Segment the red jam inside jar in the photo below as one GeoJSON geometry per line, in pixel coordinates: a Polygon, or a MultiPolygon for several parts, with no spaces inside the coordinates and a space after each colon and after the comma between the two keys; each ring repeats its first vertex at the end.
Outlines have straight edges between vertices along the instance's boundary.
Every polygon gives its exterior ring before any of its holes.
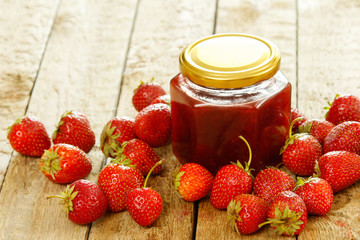
{"type": "Polygon", "coordinates": [[[280,149],[284,144],[287,137],[290,123],[291,85],[279,70],[280,62],[280,53],[276,46],[270,42],[252,35],[240,34],[218,34],[201,39],[187,46],[180,55],[180,73],[171,80],[170,87],[172,119],[172,145],[174,153],[181,163],[195,162],[201,164],[214,174],[223,166],[236,161],[243,163],[249,159],[249,153],[246,145],[238,136],[242,136],[249,142],[252,152],[252,159],[250,167],[254,169],[254,175],[268,166],[275,166],[281,162],[280,149]]]}

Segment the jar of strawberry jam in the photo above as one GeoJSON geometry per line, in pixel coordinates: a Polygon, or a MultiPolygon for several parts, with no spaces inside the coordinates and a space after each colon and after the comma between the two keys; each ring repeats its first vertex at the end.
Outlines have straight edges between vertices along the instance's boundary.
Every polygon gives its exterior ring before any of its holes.
{"type": "Polygon", "coordinates": [[[287,138],[290,122],[291,85],[283,74],[279,71],[280,63],[280,53],[278,48],[268,40],[252,35],[232,33],[214,35],[203,38],[185,47],[180,54],[180,73],[171,80],[170,87],[172,119],[172,145],[174,153],[181,163],[195,162],[201,164],[214,174],[223,166],[236,161],[243,163],[249,159],[249,152],[247,146],[239,137],[241,135],[247,140],[252,150],[252,159],[250,167],[255,169],[254,174],[267,167],[277,165],[282,160],[279,153],[287,138]]]}

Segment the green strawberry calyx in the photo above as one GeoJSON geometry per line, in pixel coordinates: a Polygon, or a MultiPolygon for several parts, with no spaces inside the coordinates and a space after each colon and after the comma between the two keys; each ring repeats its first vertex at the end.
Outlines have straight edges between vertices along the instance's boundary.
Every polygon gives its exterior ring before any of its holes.
{"type": "Polygon", "coordinates": [[[63,119],[72,113],[72,110],[67,110],[69,111],[66,111],[62,114],[59,122],[57,126],[56,125],[56,130],[53,132],[52,139],[56,139],[57,134],[60,132],[60,128],[64,123],[63,119]]]}
{"type": "MultiPolygon", "coordinates": [[[[174,187],[177,192],[178,190],[178,189],[181,184],[180,181],[181,183],[181,179],[182,177],[185,173],[185,171],[180,171],[182,172],[177,172],[173,175],[175,175],[174,182],[174,187]]],[[[182,197],[181,194],[180,196],[182,197]]]]}
{"type": "Polygon", "coordinates": [[[239,214],[242,208],[241,203],[240,201],[232,200],[231,200],[227,208],[227,217],[230,225],[239,235],[240,233],[237,226],[237,222],[242,222],[242,220],[240,214],[239,214]]]}
{"type": "Polygon", "coordinates": [[[145,82],[142,80],[140,80],[140,84],[137,86],[138,87],[134,89],[133,92],[134,93],[143,85],[146,83],[150,83],[154,82],[154,77],[152,77],[149,82],[145,82]]]}
{"type": "Polygon", "coordinates": [[[302,215],[302,212],[297,212],[290,210],[288,206],[287,205],[283,212],[280,211],[278,207],[275,207],[275,218],[268,218],[266,222],[260,224],[259,227],[260,228],[266,224],[270,224],[280,236],[284,234],[289,236],[293,236],[303,223],[303,221],[299,220],[302,215]]]}
{"type": "Polygon", "coordinates": [[[15,120],[15,121],[12,125],[7,128],[7,138],[9,138],[9,135],[13,127],[18,124],[22,122],[22,120],[26,117],[24,116],[22,117],[21,117],[15,120]]]}
{"type": "Polygon", "coordinates": [[[317,180],[320,178],[316,177],[310,177],[307,179],[306,179],[302,177],[297,177],[297,181],[295,185],[295,188],[292,190],[295,191],[300,187],[311,182],[315,180],[317,180]]]}
{"type": "Polygon", "coordinates": [[[52,195],[47,197],[47,199],[53,198],[57,198],[61,199],[61,200],[60,204],[62,205],[65,212],[66,217],[68,217],[69,212],[72,211],[73,211],[73,205],[72,200],[77,196],[78,192],[76,190],[74,193],[74,187],[76,186],[72,186],[70,189],[70,185],[68,185],[65,191],[60,193],[59,195],[52,195]]]}
{"type": "Polygon", "coordinates": [[[299,133],[310,133],[311,128],[312,126],[312,122],[309,122],[307,121],[303,124],[305,125],[300,125],[299,128],[299,133]]]}
{"type": "Polygon", "coordinates": [[[40,168],[40,170],[47,173],[51,175],[54,180],[55,178],[55,174],[62,169],[60,166],[60,160],[61,160],[58,154],[59,147],[58,146],[55,150],[49,149],[51,150],[45,150],[42,159],[43,164],[40,168]]]}
{"type": "MultiPolygon", "coordinates": [[[[328,101],[328,106],[327,106],[322,109],[327,110],[326,114],[325,115],[325,120],[326,118],[333,103],[333,102],[328,101]]],[[[334,100],[340,96],[340,95],[341,94],[336,94],[333,101],[336,101],[334,100]]]]}
{"type": "Polygon", "coordinates": [[[250,173],[255,169],[250,168],[250,166],[252,158],[252,153],[251,148],[249,144],[246,139],[242,136],[240,134],[239,138],[244,141],[247,147],[248,147],[249,155],[249,161],[244,163],[245,167],[238,161],[235,163],[231,163],[234,165],[240,168],[246,172],[253,180],[254,178],[254,176],[250,173]]]}
{"type": "Polygon", "coordinates": [[[295,140],[305,135],[308,135],[308,133],[300,133],[292,134],[292,129],[295,123],[295,122],[299,121],[303,119],[303,117],[301,117],[294,119],[291,123],[289,129],[289,133],[288,138],[285,143],[285,144],[280,150],[280,156],[285,151],[287,147],[295,142],[295,140]]]}
{"type": "Polygon", "coordinates": [[[136,166],[137,165],[132,165],[132,160],[131,160],[127,158],[123,155],[119,156],[117,156],[117,157],[113,159],[114,158],[109,158],[110,160],[110,164],[116,164],[128,167],[135,168],[136,166]]]}
{"type": "Polygon", "coordinates": [[[111,122],[109,122],[104,128],[101,134],[100,141],[100,147],[103,151],[106,157],[112,156],[116,156],[121,149],[122,147],[118,141],[116,139],[120,137],[121,133],[114,134],[114,132],[116,128],[115,126],[111,127],[111,122]]]}

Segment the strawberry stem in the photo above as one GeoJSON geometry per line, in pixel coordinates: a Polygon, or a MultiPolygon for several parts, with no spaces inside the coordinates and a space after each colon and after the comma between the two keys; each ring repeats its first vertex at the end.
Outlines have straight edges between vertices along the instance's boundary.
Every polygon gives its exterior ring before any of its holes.
{"type": "Polygon", "coordinates": [[[154,169],[159,165],[163,163],[164,161],[165,160],[161,160],[159,161],[155,164],[154,165],[150,170],[147,176],[146,177],[145,181],[144,182],[143,188],[146,188],[147,182],[149,178],[149,177],[154,169]]]}
{"type": "Polygon", "coordinates": [[[249,144],[246,139],[242,136],[240,134],[239,138],[244,141],[248,149],[249,153],[249,158],[248,162],[246,166],[249,167],[251,163],[252,157],[252,153],[251,148],[249,144]]]}
{"type": "Polygon", "coordinates": [[[312,177],[315,178],[321,178],[321,171],[317,160],[315,163],[315,168],[314,166],[315,172],[312,177]]]}
{"type": "Polygon", "coordinates": [[[255,169],[251,169],[250,166],[252,158],[252,153],[251,148],[249,144],[245,138],[240,135],[239,138],[244,141],[248,148],[249,154],[249,158],[248,162],[244,162],[245,166],[244,168],[241,163],[238,160],[237,163],[231,163],[237,166],[243,170],[253,179],[254,179],[253,175],[250,173],[255,169]]]}
{"type": "Polygon", "coordinates": [[[301,120],[305,118],[302,117],[299,117],[295,119],[291,122],[289,129],[289,133],[288,137],[291,138],[292,134],[292,129],[294,125],[296,122],[301,120]]]}
{"type": "Polygon", "coordinates": [[[306,135],[309,133],[299,133],[292,135],[292,129],[295,123],[295,122],[299,121],[303,119],[303,117],[299,117],[295,119],[291,122],[289,129],[289,133],[288,138],[285,142],[285,144],[280,150],[280,156],[285,151],[288,146],[289,145],[293,144],[296,139],[304,135],[306,135]]]}

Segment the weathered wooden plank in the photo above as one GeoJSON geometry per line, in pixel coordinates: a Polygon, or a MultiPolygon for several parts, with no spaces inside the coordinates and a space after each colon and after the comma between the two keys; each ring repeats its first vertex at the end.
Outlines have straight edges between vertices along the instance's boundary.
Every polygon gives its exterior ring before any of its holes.
{"type": "MultiPolygon", "coordinates": [[[[240,1],[230,0],[223,1],[219,0],[218,9],[216,31],[217,33],[224,32],[242,32],[264,37],[274,42],[280,49],[282,56],[282,61],[281,70],[289,79],[293,87],[293,93],[296,92],[296,1],[277,0],[275,1],[240,1]]],[[[281,239],[268,225],[258,232],[249,236],[243,235],[239,235],[233,231],[227,221],[227,215],[226,211],[220,211],[211,206],[209,199],[204,199],[199,202],[196,239],[252,239],[256,237],[256,239],[281,239]]],[[[296,95],[292,94],[292,104],[296,105],[296,95]]]]}
{"type": "MultiPolygon", "coordinates": [[[[63,1],[60,7],[35,86],[27,113],[37,115],[44,123],[49,133],[53,132],[62,113],[67,109],[82,112],[88,117],[96,135],[96,146],[89,154],[93,162],[93,171],[87,179],[97,182],[97,176],[104,159],[99,147],[99,141],[101,130],[108,120],[115,114],[121,83],[121,78],[136,7],[136,1],[123,0],[125,1],[63,1]]],[[[54,184],[44,177],[39,170],[39,158],[29,158],[16,154],[11,161],[0,197],[0,239],[86,239],[89,231],[89,225],[79,226],[66,219],[61,208],[55,200],[46,200],[47,195],[56,194],[65,189],[64,185],[54,184]]]]}
{"type": "Polygon", "coordinates": [[[360,181],[347,189],[337,193],[334,196],[334,203],[332,208],[330,212],[325,216],[310,216],[308,223],[304,231],[300,234],[298,238],[299,240],[308,239],[316,239],[325,240],[332,239],[330,240],[342,239],[351,240],[355,239],[359,239],[360,233],[359,220],[360,222],[360,212],[359,208],[360,204],[360,181]]]}
{"type": "Polygon", "coordinates": [[[51,28],[58,4],[58,1],[35,0],[29,1],[0,1],[0,7],[1,11],[0,18],[0,107],[0,128],[2,133],[0,136],[0,190],[2,184],[5,172],[8,166],[12,149],[6,137],[6,128],[12,124],[16,119],[24,114],[29,100],[29,96],[38,70],[51,28]]]}
{"type": "Polygon", "coordinates": [[[360,95],[360,83],[359,79],[360,71],[359,65],[360,57],[360,42],[358,41],[360,34],[360,5],[358,1],[344,1],[338,0],[330,2],[323,0],[317,1],[299,1],[299,26],[298,30],[299,34],[298,46],[299,62],[299,104],[302,108],[304,113],[310,118],[323,118],[325,114],[323,107],[327,106],[327,101],[332,101],[336,94],[349,93],[360,95]]]}
{"type": "MultiPolygon", "coordinates": [[[[184,1],[175,1],[147,0],[140,3],[126,66],[118,111],[117,115],[137,116],[131,102],[131,97],[140,80],[149,81],[153,76],[169,93],[169,81],[178,71],[178,56],[182,48],[187,44],[199,38],[212,33],[215,8],[215,1],[188,0],[184,1]]],[[[193,203],[185,202],[178,197],[172,187],[172,176],[175,169],[179,165],[172,153],[170,145],[156,149],[160,157],[166,159],[164,166],[164,171],[158,176],[151,178],[150,186],[159,192],[164,202],[163,212],[151,228],[144,228],[135,223],[126,212],[117,213],[102,219],[93,225],[90,235],[90,239],[108,238],[125,239],[191,239],[193,228],[193,203]]]]}
{"type": "MultiPolygon", "coordinates": [[[[327,105],[327,101],[331,101],[337,93],[349,93],[360,96],[360,83],[359,79],[360,71],[358,64],[360,60],[360,44],[358,40],[360,33],[360,19],[359,15],[360,5],[358,1],[320,1],[298,1],[299,23],[298,57],[299,87],[299,106],[308,118],[323,118],[325,114],[323,107],[327,105]]],[[[299,236],[298,240],[307,239],[359,239],[360,235],[359,182],[357,184],[345,190],[335,194],[333,207],[326,217],[311,217],[303,233],[299,236]]]]}

